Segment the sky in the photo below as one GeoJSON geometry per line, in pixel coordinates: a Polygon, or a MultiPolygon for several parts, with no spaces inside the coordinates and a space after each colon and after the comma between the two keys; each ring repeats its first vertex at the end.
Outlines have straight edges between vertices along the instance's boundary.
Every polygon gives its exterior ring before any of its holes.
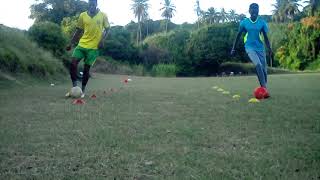
{"type": "MultiPolygon", "coordinates": [[[[33,20],[29,19],[30,11],[30,6],[35,3],[35,0],[1,0],[0,13],[0,24],[21,29],[27,29],[33,24],[33,20]]],[[[218,9],[224,8],[228,11],[234,9],[238,15],[242,13],[248,15],[248,8],[251,3],[258,3],[260,7],[260,14],[264,14],[271,15],[273,9],[272,4],[274,4],[276,0],[200,0],[200,7],[202,10],[206,10],[211,7],[218,9]]],[[[111,24],[111,26],[118,25],[124,25],[128,24],[132,20],[137,21],[131,9],[132,0],[98,0],[98,5],[99,9],[108,15],[109,21],[111,24]]],[[[195,8],[196,0],[171,0],[176,7],[176,11],[174,17],[170,20],[177,24],[181,24],[185,22],[191,23],[195,22],[197,18],[196,14],[194,10],[195,8]]],[[[156,20],[163,19],[159,10],[162,6],[161,3],[165,0],[149,0],[150,9],[149,10],[149,14],[151,19],[156,20]]]]}

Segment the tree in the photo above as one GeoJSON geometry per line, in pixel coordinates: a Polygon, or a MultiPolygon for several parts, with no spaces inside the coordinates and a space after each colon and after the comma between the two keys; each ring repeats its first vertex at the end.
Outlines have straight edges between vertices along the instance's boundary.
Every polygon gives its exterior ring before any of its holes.
{"type": "Polygon", "coordinates": [[[131,8],[134,12],[136,18],[137,16],[138,22],[137,40],[137,45],[139,45],[141,41],[141,21],[147,17],[148,15],[148,9],[149,7],[148,0],[133,0],[132,8],[131,8]]]}
{"type": "Polygon", "coordinates": [[[163,9],[162,15],[160,15],[166,19],[166,33],[168,30],[168,23],[170,20],[174,15],[174,11],[176,11],[176,7],[175,6],[171,1],[172,0],[164,0],[164,5],[162,2],[163,7],[159,10],[162,11],[163,9]]]}
{"type": "Polygon", "coordinates": [[[220,19],[222,22],[223,23],[227,21],[228,19],[228,14],[223,7],[222,9],[221,7],[220,15],[220,19]]]}
{"type": "Polygon", "coordinates": [[[294,18],[299,12],[300,14],[299,8],[300,4],[299,3],[300,0],[288,0],[288,2],[285,7],[285,13],[288,19],[290,19],[292,22],[294,18]]]}
{"type": "Polygon", "coordinates": [[[228,19],[232,22],[236,22],[237,20],[237,16],[238,16],[235,11],[235,9],[234,11],[233,9],[229,11],[229,15],[228,19]]]}
{"type": "Polygon", "coordinates": [[[53,22],[57,24],[61,23],[64,17],[69,17],[74,16],[86,10],[88,5],[88,3],[81,0],[36,0],[36,4],[31,5],[30,10],[31,8],[31,13],[30,17],[31,19],[35,19],[35,22],[41,22],[48,21],[53,22]]]}
{"type": "Polygon", "coordinates": [[[52,22],[41,22],[33,24],[34,25],[30,27],[28,33],[32,40],[33,40],[38,43],[39,46],[44,48],[45,49],[49,50],[57,57],[61,56],[65,52],[64,48],[66,45],[67,40],[60,27],[60,26],[52,22]]]}
{"type": "Polygon", "coordinates": [[[209,23],[210,24],[212,24],[216,21],[218,13],[215,9],[216,8],[211,7],[207,10],[208,11],[204,13],[204,17],[205,21],[209,23]]]}
{"type": "Polygon", "coordinates": [[[276,3],[272,5],[274,8],[273,13],[273,17],[272,17],[275,22],[282,22],[283,20],[283,15],[282,17],[283,13],[281,12],[282,2],[283,4],[282,0],[276,0],[276,3]]]}
{"type": "Polygon", "coordinates": [[[237,21],[239,22],[245,19],[246,17],[246,15],[245,14],[241,14],[237,16],[237,21]]]}
{"type": "Polygon", "coordinates": [[[196,1],[195,9],[198,19],[197,23],[198,27],[199,30],[200,27],[200,19],[202,15],[202,9],[201,11],[199,0],[196,1]]]}
{"type": "Polygon", "coordinates": [[[150,18],[148,13],[147,13],[143,20],[143,24],[144,22],[146,25],[146,36],[149,36],[149,24],[150,18]]]}
{"type": "Polygon", "coordinates": [[[273,11],[273,20],[276,22],[285,22],[288,20],[289,20],[293,21],[295,17],[299,12],[299,8],[300,4],[299,5],[300,0],[276,0],[276,3],[272,5],[275,9],[273,11]]]}
{"type": "MultiPolygon", "coordinates": [[[[229,49],[233,43],[233,39],[236,35],[238,30],[238,26],[234,23],[226,23],[224,24],[217,24],[201,28],[197,31],[191,33],[190,38],[187,42],[186,48],[187,58],[189,62],[190,71],[192,71],[194,75],[213,75],[219,71],[219,66],[230,59],[229,54],[229,49]]],[[[247,60],[244,49],[243,42],[242,40],[237,48],[237,52],[239,52],[236,57],[232,57],[234,61],[240,61],[247,60]]]]}
{"type": "Polygon", "coordinates": [[[113,59],[121,61],[128,61],[128,62],[133,64],[138,63],[136,64],[140,63],[140,59],[138,57],[138,48],[134,46],[132,42],[134,42],[135,41],[131,41],[131,36],[130,31],[125,28],[126,27],[118,26],[112,26],[108,35],[108,37],[105,41],[106,46],[101,49],[101,55],[104,55],[111,56],[113,59]]]}
{"type": "Polygon", "coordinates": [[[311,16],[315,16],[316,11],[320,9],[320,1],[318,0],[308,0],[303,3],[307,3],[307,6],[305,8],[310,14],[311,16]]]}

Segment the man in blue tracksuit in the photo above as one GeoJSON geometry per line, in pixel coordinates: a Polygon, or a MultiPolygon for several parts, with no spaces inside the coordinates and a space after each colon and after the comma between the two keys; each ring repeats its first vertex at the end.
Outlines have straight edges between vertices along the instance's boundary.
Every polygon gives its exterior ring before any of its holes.
{"type": "Polygon", "coordinates": [[[273,54],[270,45],[269,40],[267,35],[268,29],[267,23],[261,18],[259,16],[259,5],[255,3],[250,5],[249,10],[251,17],[245,19],[241,21],[239,31],[231,51],[231,55],[235,55],[235,47],[241,37],[242,33],[245,33],[245,46],[246,52],[251,60],[254,64],[256,68],[256,71],[258,78],[261,87],[267,88],[267,68],[265,48],[263,43],[261,34],[262,34],[270,56],[271,58],[273,54]]]}

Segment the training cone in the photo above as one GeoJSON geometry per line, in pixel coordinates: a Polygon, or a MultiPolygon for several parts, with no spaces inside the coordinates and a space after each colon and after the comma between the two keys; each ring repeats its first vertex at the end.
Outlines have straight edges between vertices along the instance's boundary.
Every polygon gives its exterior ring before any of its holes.
{"type": "Polygon", "coordinates": [[[227,95],[231,93],[228,91],[223,91],[222,94],[223,94],[227,95]]]}
{"type": "Polygon", "coordinates": [[[251,100],[250,98],[248,102],[251,103],[259,103],[260,101],[259,100],[255,98],[251,98],[251,100]]]}
{"type": "Polygon", "coordinates": [[[240,95],[233,95],[233,97],[231,98],[235,99],[239,99],[240,97],[240,95]]]}
{"type": "Polygon", "coordinates": [[[82,99],[75,99],[72,103],[72,104],[77,105],[81,105],[85,104],[85,101],[82,99]]]}
{"type": "Polygon", "coordinates": [[[92,95],[91,96],[92,99],[96,99],[98,97],[94,94],[92,95]]]}
{"type": "Polygon", "coordinates": [[[218,92],[222,92],[225,91],[221,88],[217,89],[218,92]]]}
{"type": "Polygon", "coordinates": [[[211,87],[214,89],[218,89],[220,87],[216,86],[211,87]]]}

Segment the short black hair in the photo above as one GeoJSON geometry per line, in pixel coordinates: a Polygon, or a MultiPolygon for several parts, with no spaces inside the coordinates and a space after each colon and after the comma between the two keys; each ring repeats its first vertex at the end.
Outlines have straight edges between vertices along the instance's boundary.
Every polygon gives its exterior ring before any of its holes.
{"type": "Polygon", "coordinates": [[[252,3],[251,5],[250,3],[249,9],[255,8],[255,7],[259,8],[259,5],[256,3],[252,3]]]}

